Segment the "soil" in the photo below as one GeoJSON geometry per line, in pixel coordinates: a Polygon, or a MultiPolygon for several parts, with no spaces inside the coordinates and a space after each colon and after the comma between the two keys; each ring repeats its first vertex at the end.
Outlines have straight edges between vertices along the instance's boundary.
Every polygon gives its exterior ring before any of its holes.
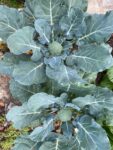
{"type": "Polygon", "coordinates": [[[106,11],[113,10],[113,0],[89,0],[89,4],[88,11],[90,13],[105,13],[106,11]]]}
{"type": "Polygon", "coordinates": [[[14,7],[18,8],[19,7],[23,7],[24,1],[25,0],[0,0],[0,4],[3,5],[4,5],[4,4],[9,6],[10,7],[14,7]]]}

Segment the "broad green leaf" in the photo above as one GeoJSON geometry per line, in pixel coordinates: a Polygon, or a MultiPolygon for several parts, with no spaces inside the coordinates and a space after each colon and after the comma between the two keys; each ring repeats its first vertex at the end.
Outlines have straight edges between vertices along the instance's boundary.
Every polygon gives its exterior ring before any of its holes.
{"type": "Polygon", "coordinates": [[[39,150],[65,150],[63,149],[68,150],[75,150],[77,146],[76,141],[73,135],[73,137],[68,136],[70,135],[67,136],[60,134],[52,132],[48,137],[48,139],[47,137],[45,143],[43,143],[39,150]]]}
{"type": "Polygon", "coordinates": [[[17,65],[15,67],[13,72],[13,76],[15,80],[16,81],[20,84],[25,85],[30,85],[44,83],[46,81],[46,77],[45,72],[44,65],[43,63],[37,64],[39,63],[27,62],[21,61],[23,62],[21,62],[17,65]]]}
{"type": "Polygon", "coordinates": [[[64,0],[60,1],[62,0],[43,0],[45,1],[39,0],[26,0],[25,6],[26,6],[24,11],[27,13],[25,14],[29,14],[29,16],[35,19],[39,18],[42,19],[46,19],[52,26],[57,20],[58,22],[59,17],[62,16],[63,13],[65,12],[66,8],[64,4],[65,1],[64,0]]]}
{"type": "Polygon", "coordinates": [[[53,68],[52,68],[48,65],[46,68],[46,73],[49,78],[55,81],[59,84],[67,88],[67,90],[68,92],[72,84],[77,83],[83,83],[86,81],[82,80],[82,79],[76,70],[76,68],[72,67],[67,67],[66,65],[62,64],[58,66],[57,66],[53,68]]]}
{"type": "Polygon", "coordinates": [[[96,87],[95,85],[91,84],[79,84],[81,85],[76,84],[72,86],[70,90],[70,93],[72,90],[72,93],[75,93],[77,97],[82,96],[80,95],[85,96],[95,91],[96,87]]]}
{"type": "Polygon", "coordinates": [[[45,121],[43,126],[38,127],[34,129],[32,133],[31,133],[29,137],[30,137],[31,140],[38,142],[43,142],[45,139],[49,134],[52,130],[54,130],[53,122],[53,118],[48,119],[47,121],[45,121]]]}
{"type": "Polygon", "coordinates": [[[52,36],[52,41],[54,41],[54,26],[57,22],[58,24],[59,19],[59,17],[60,19],[62,15],[63,16],[66,11],[67,7],[66,8],[65,0],[43,0],[45,1],[40,0],[36,1],[38,0],[26,0],[25,5],[26,6],[24,10],[24,11],[31,19],[32,17],[34,21],[37,19],[44,19],[48,22],[51,27],[52,34],[51,38],[52,36]]]}
{"type": "Polygon", "coordinates": [[[17,62],[18,61],[14,58],[17,58],[13,55],[9,53],[6,53],[3,58],[4,59],[0,60],[0,74],[3,74],[11,76],[12,74],[12,72],[14,68],[14,66],[17,62]]]}
{"type": "Polygon", "coordinates": [[[67,37],[71,37],[71,39],[74,35],[75,37],[75,32],[76,32],[80,24],[82,23],[83,19],[84,15],[83,17],[83,12],[79,9],[75,8],[77,9],[74,8],[71,8],[69,12],[67,13],[69,14],[67,14],[61,18],[60,23],[61,30],[65,32],[65,34],[67,37]]]}
{"type": "Polygon", "coordinates": [[[15,128],[17,129],[21,129],[23,128],[31,125],[32,122],[33,124],[33,121],[40,120],[41,115],[41,111],[38,111],[34,112],[29,110],[27,104],[28,103],[25,103],[21,106],[14,106],[8,113],[6,117],[8,121],[12,121],[15,128]]]}
{"type": "Polygon", "coordinates": [[[47,93],[41,92],[43,93],[38,93],[34,95],[31,97],[30,98],[28,102],[28,106],[30,110],[35,112],[36,111],[41,109],[42,108],[47,108],[51,105],[56,103],[60,98],[58,96],[58,98],[52,95],[48,95],[47,93]]]}
{"type": "Polygon", "coordinates": [[[19,61],[25,60],[23,61],[29,61],[30,59],[28,56],[24,55],[17,56],[10,53],[5,53],[2,60],[0,60],[0,73],[3,74],[11,76],[14,69],[14,66],[19,63],[19,61]]]}
{"type": "Polygon", "coordinates": [[[71,141],[72,140],[68,140],[70,139],[68,138],[63,135],[53,133],[52,137],[50,136],[47,140],[47,142],[44,142],[39,149],[40,150],[65,150],[63,149],[67,150],[70,150],[71,144],[70,145],[71,141]]]}
{"type": "Polygon", "coordinates": [[[83,116],[74,121],[75,129],[76,127],[78,131],[77,132],[75,135],[75,139],[78,144],[77,145],[76,150],[111,150],[111,148],[109,140],[105,131],[102,127],[98,124],[90,117],[86,115],[84,116],[83,116]]]}
{"type": "Polygon", "coordinates": [[[112,32],[113,34],[113,12],[111,11],[112,12],[108,12],[105,14],[98,14],[90,15],[86,16],[85,20],[85,24],[86,24],[83,28],[83,30],[80,29],[81,34],[78,40],[78,44],[80,44],[80,46],[83,42],[87,43],[86,42],[92,43],[90,42],[95,42],[100,43],[105,42],[110,38],[111,34],[112,32]],[[84,32],[85,30],[85,34],[84,32]]]}
{"type": "Polygon", "coordinates": [[[107,75],[110,81],[113,83],[113,67],[109,68],[107,71],[107,75]]]}
{"type": "Polygon", "coordinates": [[[50,42],[51,30],[51,28],[47,21],[43,19],[37,19],[35,22],[35,28],[39,35],[40,36],[39,39],[42,44],[45,44],[50,42]]]}
{"type": "Polygon", "coordinates": [[[67,65],[74,65],[74,64],[81,69],[86,72],[101,72],[106,69],[107,69],[113,65],[113,59],[111,55],[111,47],[110,47],[107,45],[103,44],[99,45],[93,44],[88,45],[90,44],[86,45],[79,47],[79,48],[78,52],[74,52],[76,53],[67,57],[67,65]]]}
{"type": "Polygon", "coordinates": [[[15,140],[14,144],[14,148],[13,146],[12,150],[21,150],[19,149],[24,150],[37,150],[40,146],[40,144],[32,141],[33,140],[29,140],[31,139],[27,136],[22,136],[20,137],[19,137],[15,140]]]}
{"type": "Polygon", "coordinates": [[[63,133],[63,135],[69,138],[73,137],[72,136],[73,130],[73,125],[69,122],[65,122],[63,123],[62,124],[61,129],[63,133]]]}
{"type": "Polygon", "coordinates": [[[40,49],[40,46],[36,45],[35,41],[33,39],[33,34],[35,30],[35,29],[29,26],[25,26],[27,27],[23,27],[23,28],[18,30],[10,36],[7,40],[8,47],[12,53],[16,54],[14,55],[19,55],[23,53],[25,53],[30,50],[32,50],[34,55],[36,55],[36,51],[37,53],[37,59],[35,56],[35,61],[38,61],[42,56],[41,52],[40,51],[41,47],[40,49]]]}
{"type": "Polygon", "coordinates": [[[23,25],[23,20],[21,15],[17,9],[6,7],[8,6],[0,5],[0,38],[2,38],[5,42],[9,36],[14,33],[17,29],[22,28],[24,24],[23,25]]]}
{"type": "Polygon", "coordinates": [[[88,95],[84,97],[79,97],[72,100],[72,103],[76,105],[80,108],[82,109],[86,106],[89,106],[88,109],[90,113],[94,115],[98,115],[100,113],[105,109],[107,109],[109,111],[113,111],[113,92],[109,90],[106,88],[96,88],[95,91],[94,90],[91,94],[93,95],[88,95]]]}
{"type": "MultiPolygon", "coordinates": [[[[78,84],[79,83],[75,83],[71,84],[69,91],[71,93],[76,95],[76,97],[89,95],[95,91],[97,87],[93,84],[86,83],[82,83],[78,84]]],[[[67,92],[67,87],[64,85],[57,84],[59,83],[54,81],[52,83],[52,87],[56,94],[57,93],[58,94],[60,92],[67,92]]]]}
{"type": "Polygon", "coordinates": [[[69,12],[71,8],[71,7],[78,8],[84,11],[88,10],[87,9],[88,4],[88,0],[66,0],[67,3],[69,7],[69,12]]]}
{"type": "Polygon", "coordinates": [[[14,80],[11,80],[10,83],[10,88],[9,86],[10,90],[10,91],[14,99],[15,98],[17,100],[18,100],[23,103],[26,101],[28,101],[29,98],[33,95],[39,92],[40,90],[40,85],[34,85],[36,84],[29,86],[25,86],[20,84],[14,80]]]}
{"type": "Polygon", "coordinates": [[[53,56],[49,58],[44,57],[46,58],[44,58],[44,62],[47,66],[48,65],[52,68],[59,67],[61,65],[62,61],[63,60],[65,59],[65,55],[64,58],[62,57],[64,56],[53,56]]]}
{"type": "Polygon", "coordinates": [[[32,123],[36,121],[39,121],[39,123],[42,118],[43,120],[43,117],[47,115],[47,112],[43,110],[46,108],[49,108],[50,106],[51,105],[57,103],[60,99],[61,101],[60,97],[54,97],[53,95],[49,95],[45,93],[39,93],[37,94],[36,94],[30,97],[30,99],[21,106],[15,106],[9,111],[7,115],[7,119],[8,121],[12,121],[14,123],[14,127],[17,129],[19,129],[23,128],[27,126],[31,126],[32,123]]]}
{"type": "Polygon", "coordinates": [[[61,150],[65,149],[66,150],[70,150],[66,148],[68,147],[65,145],[63,145],[65,144],[58,140],[60,139],[57,139],[56,141],[57,142],[46,142],[38,149],[41,150],[61,150]]]}

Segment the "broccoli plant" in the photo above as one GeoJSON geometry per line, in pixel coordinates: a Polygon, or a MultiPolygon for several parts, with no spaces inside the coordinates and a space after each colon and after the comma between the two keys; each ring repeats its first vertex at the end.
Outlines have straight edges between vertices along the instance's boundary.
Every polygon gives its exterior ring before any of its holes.
{"type": "Polygon", "coordinates": [[[11,77],[10,84],[10,90],[13,97],[21,102],[21,106],[15,106],[8,112],[7,117],[8,121],[12,121],[15,128],[20,130],[25,127],[29,127],[30,131],[27,135],[23,135],[17,138],[12,149],[15,150],[110,150],[111,148],[110,142],[106,132],[104,129],[104,124],[113,125],[113,92],[109,89],[96,86],[95,82],[98,73],[111,68],[113,65],[113,58],[111,54],[112,48],[106,43],[113,32],[113,12],[111,11],[104,14],[95,14],[91,15],[86,12],[88,3],[87,0],[26,0],[24,7],[20,12],[16,9],[1,5],[0,8],[0,36],[4,42],[6,42],[10,52],[6,53],[0,63],[0,72],[11,77]]]}

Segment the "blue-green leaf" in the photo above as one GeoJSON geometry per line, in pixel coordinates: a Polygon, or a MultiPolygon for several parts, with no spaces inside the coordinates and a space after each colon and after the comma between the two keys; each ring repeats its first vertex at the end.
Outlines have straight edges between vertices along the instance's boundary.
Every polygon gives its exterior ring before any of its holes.
{"type": "Polygon", "coordinates": [[[27,135],[26,136],[22,136],[17,138],[14,143],[14,148],[13,146],[12,150],[21,150],[19,149],[24,150],[31,150],[29,149],[33,150],[37,150],[40,146],[40,143],[35,142],[31,140],[30,139],[27,135]]]}
{"type": "Polygon", "coordinates": [[[48,95],[47,93],[41,92],[43,93],[38,93],[34,95],[31,97],[30,98],[28,102],[28,106],[31,111],[36,111],[42,108],[47,108],[51,105],[57,103],[57,102],[60,98],[58,96],[58,98],[52,95],[48,95]]]}
{"type": "Polygon", "coordinates": [[[83,27],[82,30],[80,29],[81,34],[78,40],[78,44],[80,44],[90,42],[88,43],[95,42],[100,43],[105,42],[110,38],[111,34],[112,32],[113,34],[113,12],[111,11],[112,12],[108,12],[105,14],[98,14],[90,15],[86,16],[85,21],[85,27],[83,23],[83,27]]]}
{"type": "Polygon", "coordinates": [[[82,23],[83,19],[84,16],[82,11],[81,10],[76,8],[76,9],[72,7],[68,13],[69,14],[67,14],[61,18],[60,23],[61,30],[64,31],[66,36],[72,38],[74,37],[77,30],[80,24],[82,23]]]}
{"type": "Polygon", "coordinates": [[[107,69],[113,65],[113,59],[111,55],[111,50],[112,50],[110,46],[103,44],[99,45],[93,44],[87,44],[89,45],[84,45],[80,47],[79,48],[78,52],[75,52],[75,54],[68,56],[66,61],[68,65],[74,65],[74,64],[78,67],[82,69],[83,71],[88,72],[101,72],[106,69],[107,69]]]}
{"type": "Polygon", "coordinates": [[[41,114],[41,112],[39,111],[34,112],[29,110],[28,105],[27,107],[27,103],[25,103],[21,106],[15,106],[8,112],[7,117],[6,115],[8,121],[12,121],[15,128],[17,129],[21,129],[27,126],[30,126],[33,121],[38,120],[36,121],[40,120],[41,114]]]}
{"type": "Polygon", "coordinates": [[[0,73],[3,74],[10,76],[12,76],[12,73],[16,64],[17,64],[21,61],[24,60],[25,61],[29,61],[30,59],[30,57],[26,55],[22,54],[24,55],[20,55],[18,56],[14,55],[11,53],[5,53],[3,57],[4,58],[0,60],[0,73]]]}
{"type": "Polygon", "coordinates": [[[10,82],[10,86],[9,86],[11,94],[12,94],[13,98],[16,98],[14,99],[18,100],[23,103],[27,101],[28,101],[29,98],[33,95],[39,92],[40,90],[40,85],[36,85],[36,84],[29,86],[25,86],[20,84],[14,80],[11,80],[10,82]]]}
{"type": "Polygon", "coordinates": [[[37,19],[35,22],[35,28],[39,35],[39,41],[43,44],[49,43],[50,41],[51,31],[51,27],[46,20],[42,19],[37,19]]]}
{"type": "Polygon", "coordinates": [[[10,8],[6,6],[2,5],[0,5],[0,38],[1,38],[5,41],[6,41],[8,37],[16,31],[18,30],[16,29],[22,28],[24,25],[24,23],[21,15],[18,10],[14,8],[10,8]]]}
{"type": "Polygon", "coordinates": [[[91,113],[89,114],[97,115],[103,111],[105,109],[107,109],[109,111],[113,111],[113,92],[108,89],[104,88],[106,89],[96,88],[95,91],[92,92],[92,95],[88,95],[84,97],[79,97],[72,100],[72,103],[76,105],[80,108],[82,109],[86,106],[88,106],[88,110],[90,111],[87,111],[91,113]]]}
{"type": "Polygon", "coordinates": [[[45,1],[40,0],[36,1],[38,0],[26,0],[25,7],[26,5],[25,10],[26,14],[29,14],[30,17],[34,19],[34,20],[38,18],[47,20],[52,26],[55,22],[57,22],[60,16],[63,16],[61,15],[65,12],[63,11],[66,11],[66,6],[64,4],[65,1],[64,0],[60,1],[62,0],[43,0],[45,1]]]}
{"type": "Polygon", "coordinates": [[[43,142],[45,139],[49,134],[53,129],[54,131],[54,125],[53,127],[54,123],[53,125],[54,121],[53,123],[53,118],[48,119],[47,121],[45,121],[43,126],[38,127],[34,129],[32,133],[31,133],[29,137],[30,137],[31,140],[38,142],[43,142]]]}
{"type": "Polygon", "coordinates": [[[15,80],[16,81],[23,85],[30,85],[44,83],[46,81],[46,77],[45,72],[44,65],[43,63],[37,64],[39,63],[27,62],[21,61],[23,62],[21,62],[17,65],[15,67],[13,72],[13,76],[15,80]]]}
{"type": "Polygon", "coordinates": [[[73,130],[73,125],[69,122],[64,122],[63,124],[62,122],[61,130],[62,128],[63,135],[69,138],[73,137],[72,136],[73,130]]]}
{"type": "Polygon", "coordinates": [[[40,124],[40,120],[43,119],[43,118],[46,114],[47,116],[46,111],[42,111],[46,108],[49,108],[51,105],[56,103],[60,101],[58,100],[62,100],[61,99],[60,97],[56,97],[52,95],[48,95],[47,93],[38,93],[30,97],[30,99],[21,106],[15,106],[8,112],[7,117],[8,121],[12,121],[14,123],[14,127],[18,129],[20,129],[27,126],[31,126],[32,123],[36,121],[40,124]]]}
{"type": "Polygon", "coordinates": [[[67,90],[68,92],[72,84],[79,83],[83,83],[85,82],[80,76],[76,70],[77,69],[73,67],[69,67],[63,64],[62,64],[58,66],[57,66],[53,68],[52,68],[49,66],[46,67],[46,73],[49,78],[55,81],[59,84],[67,88],[67,90]]]}
{"type": "Polygon", "coordinates": [[[111,150],[111,148],[109,140],[106,133],[102,127],[101,129],[101,126],[95,122],[92,118],[86,115],[84,116],[83,116],[74,121],[73,123],[76,129],[75,132],[75,138],[77,139],[75,139],[77,143],[76,150],[83,150],[81,149],[90,150],[111,150]]]}
{"type": "Polygon", "coordinates": [[[65,150],[63,149],[67,150],[70,150],[71,145],[70,144],[71,140],[70,140],[64,136],[62,135],[53,133],[52,137],[51,137],[49,141],[49,139],[45,142],[43,143],[39,149],[40,150],[65,150]]]}
{"type": "Polygon", "coordinates": [[[14,55],[19,55],[23,53],[25,53],[31,50],[32,50],[34,55],[36,55],[36,50],[38,54],[37,55],[37,59],[35,56],[35,61],[38,61],[42,56],[41,52],[40,51],[41,49],[39,45],[37,45],[33,39],[33,34],[35,30],[35,29],[29,26],[25,26],[27,27],[23,27],[23,28],[18,30],[10,36],[7,40],[8,47],[12,53],[16,54],[14,55]]]}

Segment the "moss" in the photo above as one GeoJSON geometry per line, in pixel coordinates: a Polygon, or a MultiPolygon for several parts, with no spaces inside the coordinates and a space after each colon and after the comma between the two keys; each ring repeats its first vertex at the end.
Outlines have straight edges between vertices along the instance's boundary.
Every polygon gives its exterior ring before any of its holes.
{"type": "Polygon", "coordinates": [[[23,1],[22,3],[22,0],[21,2],[17,2],[17,0],[0,0],[0,4],[4,4],[9,6],[10,7],[16,7],[14,8],[22,7],[23,6],[23,2],[24,2],[24,0],[23,1]]]}
{"type": "MultiPolygon", "coordinates": [[[[15,139],[21,134],[29,132],[28,131],[28,129],[24,129],[21,131],[17,131],[19,130],[14,129],[12,125],[9,126],[9,127],[4,130],[5,131],[0,132],[0,150],[10,150],[13,144],[15,139]]],[[[5,117],[4,116],[0,116],[0,125],[4,125],[5,121],[5,117]]]]}

